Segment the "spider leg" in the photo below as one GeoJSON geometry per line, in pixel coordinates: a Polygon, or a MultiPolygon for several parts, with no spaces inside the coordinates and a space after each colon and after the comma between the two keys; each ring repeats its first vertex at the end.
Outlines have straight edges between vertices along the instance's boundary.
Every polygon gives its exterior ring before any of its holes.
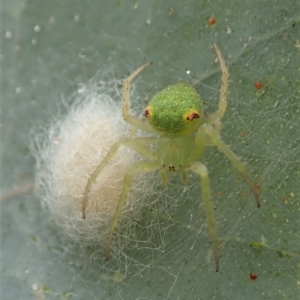
{"type": "Polygon", "coordinates": [[[214,125],[215,130],[219,133],[219,137],[220,136],[220,132],[222,128],[222,124],[220,120],[219,120],[215,122],[214,125]]]}
{"type": "Polygon", "coordinates": [[[220,65],[222,73],[221,80],[221,84],[220,97],[218,111],[209,115],[205,121],[205,123],[209,124],[213,124],[220,120],[223,116],[226,110],[227,104],[227,94],[229,82],[229,72],[220,50],[217,45],[213,42],[213,46],[217,55],[220,65]]]}
{"type": "Polygon", "coordinates": [[[166,169],[164,168],[160,168],[160,174],[163,185],[167,185],[168,181],[167,172],[166,174],[166,169]]]}
{"type": "Polygon", "coordinates": [[[151,172],[156,170],[160,167],[155,163],[146,161],[141,161],[133,164],[129,167],[125,175],[124,174],[123,184],[123,188],[113,217],[111,222],[109,234],[106,246],[105,255],[105,259],[107,260],[109,259],[110,247],[113,236],[113,234],[118,223],[124,203],[124,199],[125,200],[128,193],[132,176],[136,173],[145,172],[151,172]]]}
{"type": "Polygon", "coordinates": [[[201,159],[204,153],[205,146],[207,145],[207,140],[205,131],[202,128],[203,125],[201,125],[198,130],[196,134],[195,141],[195,146],[193,151],[191,155],[191,161],[193,161],[201,159]]]}
{"type": "Polygon", "coordinates": [[[182,173],[182,179],[184,183],[186,183],[190,180],[188,180],[188,176],[187,169],[186,168],[182,168],[181,175],[182,173]]]}
{"type": "Polygon", "coordinates": [[[84,220],[86,218],[85,214],[88,197],[88,195],[92,185],[95,181],[98,176],[108,162],[115,154],[120,146],[126,146],[131,148],[140,154],[147,158],[151,159],[155,159],[155,156],[152,151],[147,148],[146,146],[141,143],[142,142],[148,138],[141,138],[141,141],[139,141],[139,138],[134,139],[130,138],[124,138],[114,143],[105,157],[97,167],[89,178],[85,189],[84,194],[82,205],[82,216],[84,220]]]}
{"type": "Polygon", "coordinates": [[[230,149],[220,138],[217,131],[211,126],[207,124],[203,124],[202,127],[205,131],[208,136],[209,136],[210,140],[214,145],[218,147],[220,151],[224,153],[225,155],[240,172],[241,172],[250,188],[256,200],[257,206],[260,207],[260,201],[258,193],[256,188],[248,174],[244,165],[237,155],[233,153],[230,149]]]}
{"type": "MultiPolygon", "coordinates": [[[[122,114],[125,121],[134,127],[144,131],[153,133],[154,132],[147,122],[145,122],[129,114],[130,104],[130,85],[133,80],[137,75],[151,64],[151,62],[148,62],[137,69],[130,75],[124,80],[123,85],[123,95],[122,93],[123,99],[122,114]]],[[[134,131],[133,134],[134,136],[134,131]]]]}
{"type": "Polygon", "coordinates": [[[207,167],[202,163],[198,161],[196,161],[192,163],[191,168],[192,171],[200,176],[201,180],[201,186],[203,198],[205,206],[206,215],[208,227],[208,229],[212,243],[212,246],[215,260],[216,268],[216,272],[220,271],[219,270],[219,264],[218,247],[216,229],[216,224],[215,220],[214,213],[213,203],[211,199],[210,184],[207,167]]]}
{"type": "MultiPolygon", "coordinates": [[[[223,126],[222,125],[221,120],[216,121],[214,124],[211,124],[214,126],[215,130],[217,130],[219,133],[220,136],[220,132],[223,126]]],[[[204,114],[207,119],[210,115],[209,113],[205,112],[204,113],[204,114]]],[[[203,122],[205,123],[208,121],[206,120],[203,122]]]]}

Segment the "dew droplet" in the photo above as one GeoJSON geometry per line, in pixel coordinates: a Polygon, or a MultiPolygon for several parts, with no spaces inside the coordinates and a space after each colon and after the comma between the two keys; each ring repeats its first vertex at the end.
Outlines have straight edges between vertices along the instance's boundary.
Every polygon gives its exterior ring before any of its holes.
{"type": "Polygon", "coordinates": [[[20,87],[17,87],[15,91],[16,91],[17,94],[20,94],[22,90],[20,87]]]}
{"type": "Polygon", "coordinates": [[[13,35],[11,31],[7,31],[5,32],[5,36],[7,39],[11,39],[13,35]]]}
{"type": "Polygon", "coordinates": [[[37,24],[34,28],[35,33],[36,32],[40,32],[41,31],[41,27],[38,25],[37,24]]]}

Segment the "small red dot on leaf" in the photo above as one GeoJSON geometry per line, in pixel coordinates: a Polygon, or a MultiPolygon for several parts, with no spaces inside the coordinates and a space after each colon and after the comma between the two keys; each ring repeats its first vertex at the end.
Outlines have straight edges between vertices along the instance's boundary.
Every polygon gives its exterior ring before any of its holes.
{"type": "Polygon", "coordinates": [[[210,25],[214,25],[216,23],[216,19],[212,17],[211,16],[208,20],[208,24],[210,25]]]}
{"type": "Polygon", "coordinates": [[[251,280],[255,280],[259,277],[254,273],[250,273],[249,277],[250,277],[251,280]]]}
{"type": "Polygon", "coordinates": [[[263,84],[259,81],[258,80],[255,84],[256,89],[261,89],[263,86],[263,84]]]}

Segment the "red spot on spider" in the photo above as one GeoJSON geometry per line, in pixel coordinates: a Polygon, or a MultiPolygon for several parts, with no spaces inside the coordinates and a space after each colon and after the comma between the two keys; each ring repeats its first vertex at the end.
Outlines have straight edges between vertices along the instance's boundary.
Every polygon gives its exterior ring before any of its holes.
{"type": "Polygon", "coordinates": [[[259,81],[258,80],[255,84],[256,89],[261,89],[263,86],[263,84],[259,81]]]}
{"type": "Polygon", "coordinates": [[[200,115],[198,113],[194,112],[192,112],[188,117],[187,115],[186,120],[191,121],[194,119],[196,119],[200,118],[200,115]]]}
{"type": "Polygon", "coordinates": [[[250,279],[254,281],[255,280],[259,277],[254,273],[250,273],[249,278],[250,276],[250,279]]]}
{"type": "Polygon", "coordinates": [[[214,17],[210,17],[208,20],[208,24],[212,26],[213,25],[216,23],[216,19],[214,17]]]}
{"type": "Polygon", "coordinates": [[[144,114],[146,118],[150,115],[150,111],[147,107],[147,110],[146,108],[144,114]]]}

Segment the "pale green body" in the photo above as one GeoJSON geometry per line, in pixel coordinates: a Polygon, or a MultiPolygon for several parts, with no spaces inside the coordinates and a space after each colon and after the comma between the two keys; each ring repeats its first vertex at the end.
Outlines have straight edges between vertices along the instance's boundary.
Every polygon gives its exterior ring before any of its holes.
{"type": "Polygon", "coordinates": [[[160,165],[161,171],[161,176],[164,183],[167,183],[166,171],[183,172],[183,177],[186,182],[186,169],[189,168],[193,159],[192,153],[195,147],[195,133],[200,125],[203,113],[202,106],[202,102],[197,92],[192,86],[182,83],[167,87],[152,98],[145,110],[145,115],[151,127],[160,134],[156,144],[156,162],[160,165]],[[191,115],[197,115],[197,118],[192,118],[191,115]]]}
{"type": "Polygon", "coordinates": [[[170,138],[160,137],[157,141],[156,153],[157,159],[162,168],[165,168],[170,171],[180,171],[185,168],[185,169],[189,167],[191,162],[191,155],[194,150],[195,146],[194,138],[189,137],[184,137],[176,138],[174,137],[170,138]]]}
{"type": "Polygon", "coordinates": [[[239,159],[220,138],[221,124],[220,120],[226,111],[228,82],[229,76],[228,70],[217,46],[213,44],[219,60],[222,72],[219,106],[218,110],[204,118],[202,102],[195,89],[191,85],[180,83],[168,87],[154,96],[145,110],[146,122],[129,114],[129,95],[130,83],[141,71],[151,64],[149,63],[143,65],[125,79],[123,89],[123,106],[122,111],[124,120],[133,127],[133,132],[139,130],[154,134],[153,136],[144,138],[133,136],[126,137],[116,142],[88,180],[84,195],[82,206],[82,214],[84,218],[89,193],[91,186],[108,162],[114,155],[120,146],[130,147],[143,156],[145,160],[136,162],[129,167],[124,177],[123,188],[115,213],[112,219],[104,258],[109,258],[110,247],[114,232],[119,220],[122,208],[129,189],[132,176],[136,173],[157,171],[159,169],[163,183],[167,184],[168,173],[181,172],[183,180],[187,181],[187,172],[190,170],[200,176],[202,193],[207,219],[208,228],[211,239],[216,265],[216,272],[219,268],[218,245],[213,203],[211,199],[210,184],[207,167],[199,161],[203,156],[205,145],[216,145],[243,175],[250,187],[256,199],[258,207],[260,204],[259,197],[254,185],[249,177],[243,164],[239,159]]]}

